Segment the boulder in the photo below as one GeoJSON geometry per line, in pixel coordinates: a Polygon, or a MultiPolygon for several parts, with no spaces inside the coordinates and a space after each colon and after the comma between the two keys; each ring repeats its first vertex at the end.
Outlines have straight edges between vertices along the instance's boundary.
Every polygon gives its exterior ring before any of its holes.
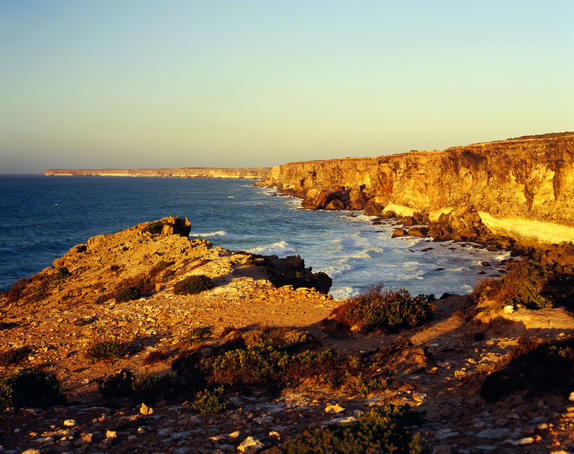
{"type": "Polygon", "coordinates": [[[326,210],[344,210],[346,207],[345,203],[341,200],[337,199],[332,199],[325,207],[326,210]]]}
{"type": "Polygon", "coordinates": [[[398,229],[394,229],[391,237],[394,238],[399,237],[403,237],[407,235],[407,231],[405,229],[401,228],[396,228],[398,229]]]}
{"type": "Polygon", "coordinates": [[[429,231],[429,228],[425,226],[421,226],[417,227],[413,227],[408,230],[408,235],[422,238],[427,236],[429,231]]]}
{"type": "Polygon", "coordinates": [[[367,196],[363,191],[363,186],[358,188],[353,188],[349,193],[350,205],[351,209],[362,210],[366,207],[369,202],[369,198],[367,196]]]}
{"type": "Polygon", "coordinates": [[[372,200],[369,200],[366,204],[363,211],[365,215],[370,216],[380,216],[382,212],[383,208],[383,206],[377,203],[372,200]]]}
{"type": "Polygon", "coordinates": [[[298,288],[302,287],[309,288],[313,288],[322,293],[327,293],[331,287],[332,283],[332,279],[324,272],[313,273],[311,267],[305,268],[304,260],[299,255],[295,255],[282,258],[273,255],[271,256],[254,256],[255,265],[266,268],[268,279],[274,286],[279,287],[286,285],[290,285],[294,288],[298,288]]]}

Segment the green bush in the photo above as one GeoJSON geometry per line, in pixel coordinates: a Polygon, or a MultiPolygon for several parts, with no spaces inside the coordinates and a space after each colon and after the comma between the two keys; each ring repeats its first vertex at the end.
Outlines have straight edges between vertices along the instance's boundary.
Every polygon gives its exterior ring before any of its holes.
{"type": "Polygon", "coordinates": [[[274,454],[304,454],[327,453],[341,454],[370,453],[402,453],[417,454],[422,452],[418,434],[412,435],[407,426],[413,422],[412,417],[408,412],[406,407],[390,406],[375,408],[359,414],[356,421],[346,424],[330,425],[308,431],[286,442],[281,446],[272,448],[268,452],[274,454]]]}
{"type": "Polygon", "coordinates": [[[7,366],[16,365],[20,363],[25,359],[31,354],[33,350],[28,346],[23,346],[25,347],[16,348],[0,353],[0,365],[7,366]]]}
{"type": "Polygon", "coordinates": [[[139,401],[146,402],[156,402],[160,397],[171,394],[173,384],[170,375],[143,374],[137,376],[127,369],[123,369],[111,375],[101,382],[99,389],[104,398],[108,399],[123,398],[128,398],[139,401]]]}
{"type": "Polygon", "coordinates": [[[574,389],[574,337],[566,340],[546,342],[541,344],[533,344],[526,341],[521,342],[518,349],[514,352],[513,357],[507,365],[493,372],[486,377],[481,388],[481,395],[487,402],[495,402],[509,394],[519,391],[527,390],[532,395],[547,393],[562,393],[566,395],[574,389]]]}
{"type": "Polygon", "coordinates": [[[193,404],[194,409],[202,413],[217,413],[225,411],[228,405],[228,400],[225,395],[223,387],[219,387],[212,390],[207,389],[198,393],[193,404]]]}
{"type": "Polygon", "coordinates": [[[380,286],[354,298],[333,312],[335,320],[349,328],[355,326],[362,331],[371,331],[375,329],[380,329],[396,333],[402,329],[415,327],[430,319],[434,310],[434,296],[421,294],[413,298],[406,289],[395,290],[383,290],[380,286]]]}
{"type": "Polygon", "coordinates": [[[94,362],[102,360],[109,361],[113,361],[118,359],[127,355],[128,351],[127,347],[124,343],[113,340],[102,341],[96,342],[89,346],[86,352],[86,357],[94,362]]]}
{"type": "Polygon", "coordinates": [[[5,405],[20,407],[26,406],[35,407],[45,407],[64,402],[65,398],[60,391],[60,383],[55,374],[35,369],[30,369],[16,373],[5,378],[0,381],[0,400],[5,405]]]}
{"type": "Polygon", "coordinates": [[[551,301],[543,294],[544,289],[548,279],[548,273],[541,267],[530,261],[525,261],[512,264],[506,274],[500,278],[496,279],[488,279],[483,281],[477,286],[473,292],[473,298],[478,302],[489,302],[490,306],[495,305],[501,307],[508,305],[516,306],[521,305],[531,309],[540,309],[551,305],[551,301]]]}
{"type": "Polygon", "coordinates": [[[174,286],[174,294],[196,294],[213,288],[213,283],[212,285],[211,279],[206,276],[202,275],[192,275],[178,282],[174,286]]]}
{"type": "Polygon", "coordinates": [[[212,355],[206,358],[193,351],[176,359],[171,365],[174,370],[185,378],[191,389],[207,386],[223,386],[227,388],[241,389],[253,387],[265,387],[269,390],[275,391],[284,387],[296,385],[306,380],[312,380],[333,387],[346,386],[361,393],[370,386],[372,391],[383,389],[388,384],[379,365],[375,362],[364,363],[360,358],[337,353],[332,350],[317,350],[319,343],[310,335],[302,331],[273,327],[269,327],[250,331],[214,349],[212,355]]]}
{"type": "Polygon", "coordinates": [[[71,276],[71,274],[68,269],[67,267],[59,267],[56,276],[56,278],[59,280],[65,279],[67,277],[71,276]]]}
{"type": "Polygon", "coordinates": [[[276,347],[288,351],[300,351],[305,347],[309,346],[314,343],[313,337],[309,334],[303,331],[281,327],[265,327],[260,329],[256,329],[249,331],[242,336],[247,347],[258,346],[263,346],[276,347]]]}
{"type": "Polygon", "coordinates": [[[161,233],[163,229],[164,223],[161,221],[155,221],[148,223],[142,230],[142,232],[147,232],[153,234],[151,235],[156,235],[161,233]]]}
{"type": "Polygon", "coordinates": [[[133,286],[131,287],[123,288],[118,291],[115,296],[116,302],[125,302],[141,298],[142,294],[140,288],[137,286],[133,286]]]}

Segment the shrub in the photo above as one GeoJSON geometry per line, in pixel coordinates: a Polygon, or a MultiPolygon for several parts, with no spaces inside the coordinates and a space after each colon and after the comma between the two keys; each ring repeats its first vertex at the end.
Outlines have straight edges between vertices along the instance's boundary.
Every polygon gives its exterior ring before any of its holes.
{"type": "Polygon", "coordinates": [[[67,267],[59,267],[56,274],[56,279],[61,280],[66,278],[67,277],[71,276],[71,274],[68,269],[67,267]]]}
{"type": "Polygon", "coordinates": [[[332,350],[314,350],[319,344],[312,336],[304,332],[282,328],[267,327],[249,332],[214,349],[212,355],[206,358],[194,351],[178,358],[172,363],[172,368],[185,378],[188,384],[193,389],[207,385],[228,387],[238,389],[253,387],[266,387],[272,391],[297,384],[305,380],[314,380],[332,387],[348,385],[351,390],[362,390],[371,385],[373,391],[387,385],[378,364],[371,362],[365,364],[357,357],[340,354],[332,350]],[[360,379],[366,383],[360,384],[360,379]]]}
{"type": "Polygon", "coordinates": [[[213,283],[212,285],[211,279],[204,275],[192,275],[194,276],[189,276],[182,280],[178,282],[174,285],[174,294],[196,294],[204,291],[213,288],[213,283]]]}
{"type": "Polygon", "coordinates": [[[65,398],[60,391],[60,383],[55,374],[35,369],[28,369],[9,376],[0,381],[0,399],[4,405],[9,405],[19,407],[25,406],[44,407],[64,402],[65,398]]]}
{"type": "Polygon", "coordinates": [[[359,372],[357,376],[355,376],[350,386],[353,391],[359,394],[368,395],[371,393],[387,389],[392,382],[391,378],[378,375],[366,377],[363,372],[359,372]]]}
{"type": "Polygon", "coordinates": [[[161,221],[155,221],[148,223],[142,230],[142,232],[147,232],[153,234],[151,235],[156,235],[161,233],[163,229],[164,223],[161,221]]]}
{"type": "Polygon", "coordinates": [[[123,343],[113,340],[102,341],[96,342],[89,346],[86,352],[86,357],[90,359],[93,362],[102,360],[109,361],[113,361],[125,356],[128,353],[127,346],[123,343]]]}
{"type": "Polygon", "coordinates": [[[242,336],[247,347],[258,346],[268,346],[277,347],[290,352],[300,351],[305,347],[316,343],[310,334],[302,331],[280,327],[266,327],[249,331],[242,336]]]}
{"type": "Polygon", "coordinates": [[[241,348],[228,351],[214,357],[205,359],[201,363],[201,369],[210,384],[234,386],[241,385],[269,384],[277,380],[282,374],[283,365],[286,361],[285,354],[271,347],[263,347],[256,346],[245,349],[241,348]]]}
{"type": "Polygon", "coordinates": [[[412,415],[408,413],[407,408],[389,405],[381,408],[375,408],[359,414],[356,421],[348,424],[329,425],[306,432],[286,442],[281,446],[272,448],[268,452],[274,454],[279,454],[350,453],[404,453],[415,454],[421,452],[420,437],[411,433],[407,426],[412,423],[412,415]]]}
{"type": "Polygon", "coordinates": [[[103,397],[107,399],[128,398],[139,401],[150,402],[156,402],[160,397],[171,393],[173,387],[172,378],[168,375],[144,374],[136,376],[129,369],[122,369],[108,377],[100,383],[99,389],[103,397]]]}
{"type": "Polygon", "coordinates": [[[115,296],[116,302],[125,302],[141,298],[142,294],[138,286],[133,286],[131,287],[123,288],[118,291],[115,296]]]}
{"type": "Polygon", "coordinates": [[[524,342],[518,348],[510,362],[504,367],[488,375],[481,386],[481,395],[487,402],[495,402],[507,395],[517,391],[527,390],[534,395],[548,392],[567,393],[574,389],[574,337],[563,341],[556,341],[539,344],[524,342]]]}
{"type": "Polygon", "coordinates": [[[18,364],[28,357],[33,351],[29,346],[23,346],[25,347],[16,348],[0,353],[0,365],[5,366],[15,365],[18,364]]]}
{"type": "Polygon", "coordinates": [[[362,295],[351,299],[348,303],[332,311],[335,320],[349,328],[355,326],[362,331],[371,331],[375,329],[379,329],[396,332],[402,329],[415,327],[430,319],[434,310],[434,296],[421,294],[413,298],[406,289],[395,290],[383,290],[380,285],[362,295]]]}
{"type": "Polygon", "coordinates": [[[194,409],[202,413],[217,413],[225,411],[228,405],[228,400],[225,395],[223,387],[219,387],[212,390],[207,389],[198,393],[193,404],[194,409]]]}
{"type": "Polygon", "coordinates": [[[522,305],[531,309],[540,309],[551,305],[550,300],[544,296],[543,291],[548,279],[548,273],[539,266],[530,261],[525,261],[511,264],[508,272],[502,278],[484,280],[477,286],[473,292],[473,297],[478,303],[488,301],[491,305],[500,306],[512,305],[515,307],[522,305]]]}

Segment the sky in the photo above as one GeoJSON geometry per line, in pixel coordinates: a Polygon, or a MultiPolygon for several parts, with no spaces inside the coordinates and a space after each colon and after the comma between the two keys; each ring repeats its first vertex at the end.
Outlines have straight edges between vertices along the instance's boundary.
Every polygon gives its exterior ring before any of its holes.
{"type": "Polygon", "coordinates": [[[416,149],[426,150],[533,134],[574,130],[574,0],[497,1],[275,0],[40,0],[0,0],[0,173],[39,173],[46,168],[173,167],[199,166],[218,167],[272,166],[292,161],[392,154],[416,149]]]}

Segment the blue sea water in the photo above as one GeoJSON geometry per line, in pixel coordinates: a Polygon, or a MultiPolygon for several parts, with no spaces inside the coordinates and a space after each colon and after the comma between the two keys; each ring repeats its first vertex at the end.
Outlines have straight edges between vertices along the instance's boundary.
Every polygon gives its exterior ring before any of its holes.
{"type": "Polygon", "coordinates": [[[447,242],[435,243],[422,239],[390,237],[394,227],[391,221],[379,226],[371,225],[370,218],[362,215],[351,217],[349,212],[333,212],[302,210],[299,199],[277,195],[273,190],[251,186],[249,180],[100,177],[0,176],[0,289],[6,289],[19,279],[41,271],[73,246],[84,242],[93,235],[118,231],[139,223],[171,215],[188,217],[192,225],[191,235],[209,239],[216,246],[282,256],[300,254],[315,271],[326,271],[333,279],[332,295],[338,298],[354,294],[363,289],[380,283],[393,288],[404,287],[412,293],[467,293],[480,279],[497,273],[497,266],[485,267],[480,264],[486,260],[494,265],[508,256],[504,253],[490,252],[478,247],[447,242]]]}

